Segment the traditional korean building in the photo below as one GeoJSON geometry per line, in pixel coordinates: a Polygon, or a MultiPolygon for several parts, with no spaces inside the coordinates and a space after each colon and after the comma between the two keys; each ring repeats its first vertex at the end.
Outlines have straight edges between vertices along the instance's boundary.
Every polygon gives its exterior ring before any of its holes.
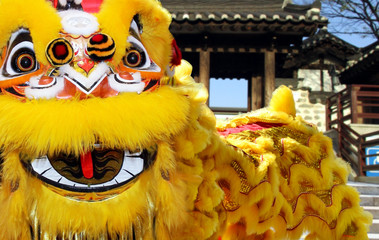
{"type": "Polygon", "coordinates": [[[360,50],[360,54],[354,59],[350,60],[347,66],[339,72],[340,81],[348,87],[344,90],[328,98],[327,105],[327,130],[336,132],[336,138],[338,145],[337,151],[344,160],[348,161],[358,176],[374,176],[379,177],[378,171],[379,169],[379,75],[379,41],[378,41],[360,50]]]}
{"type": "Polygon", "coordinates": [[[296,5],[287,0],[170,0],[161,0],[163,6],[169,10],[173,19],[171,26],[171,31],[174,35],[183,53],[183,58],[189,61],[193,66],[193,75],[197,81],[202,82],[209,88],[209,78],[243,78],[249,80],[248,103],[248,110],[260,108],[267,104],[275,87],[275,78],[293,78],[293,71],[283,68],[288,53],[298,53],[302,44],[302,38],[314,35],[321,28],[327,25],[328,21],[325,17],[320,16],[321,1],[316,1],[310,5],[296,5]]]}
{"type": "Polygon", "coordinates": [[[315,82],[313,78],[309,78],[309,81],[304,85],[319,85],[316,89],[309,86],[312,90],[323,92],[335,92],[341,89],[335,88],[340,82],[338,76],[338,72],[344,70],[348,63],[360,57],[362,53],[360,49],[346,42],[334,35],[328,32],[327,29],[322,29],[314,35],[304,40],[299,52],[294,54],[288,54],[287,59],[283,67],[286,69],[291,69],[295,72],[294,76],[295,80],[299,77],[299,73],[304,76],[307,73],[311,73],[318,76],[318,81],[315,82]],[[314,81],[313,83],[308,82],[310,81],[314,81]]]}

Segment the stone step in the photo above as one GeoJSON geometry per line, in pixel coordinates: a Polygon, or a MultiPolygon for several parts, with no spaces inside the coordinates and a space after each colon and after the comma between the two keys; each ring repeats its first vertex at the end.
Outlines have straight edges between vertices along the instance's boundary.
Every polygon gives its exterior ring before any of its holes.
{"type": "Polygon", "coordinates": [[[369,240],[379,240],[379,234],[377,233],[370,233],[368,234],[369,240]]]}
{"type": "Polygon", "coordinates": [[[360,197],[361,200],[360,205],[363,206],[379,206],[379,195],[373,195],[361,194],[360,197]]]}
{"type": "Polygon", "coordinates": [[[364,210],[370,212],[373,216],[374,219],[379,219],[379,206],[363,206],[364,210]]]}
{"type": "Polygon", "coordinates": [[[379,234],[379,219],[373,219],[373,222],[371,226],[370,227],[369,233],[375,233],[379,234]]]}
{"type": "Polygon", "coordinates": [[[357,189],[360,193],[360,194],[371,195],[379,195],[379,184],[366,183],[358,182],[348,182],[348,185],[353,187],[357,189]]]}

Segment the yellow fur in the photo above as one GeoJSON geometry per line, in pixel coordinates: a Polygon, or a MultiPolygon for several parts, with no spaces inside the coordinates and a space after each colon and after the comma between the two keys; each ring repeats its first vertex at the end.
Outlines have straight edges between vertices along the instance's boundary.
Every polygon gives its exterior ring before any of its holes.
{"type": "MultiPolygon", "coordinates": [[[[195,83],[191,77],[191,66],[183,60],[173,79],[162,77],[162,84],[170,82],[170,86],[161,86],[154,92],[132,93],[121,93],[116,97],[102,98],[91,96],[85,99],[55,100],[27,100],[21,101],[5,95],[0,95],[0,144],[2,155],[0,181],[0,240],[7,240],[52,239],[163,239],[231,239],[251,240],[256,239],[299,239],[304,232],[308,233],[307,239],[365,239],[372,216],[360,207],[358,191],[346,185],[349,166],[335,157],[330,140],[296,114],[291,91],[283,86],[275,92],[270,107],[239,116],[229,121],[216,124],[215,116],[206,105],[207,92],[202,84],[195,83]],[[98,143],[106,148],[124,150],[157,149],[156,158],[150,167],[121,189],[113,189],[98,193],[111,196],[106,198],[79,200],[72,196],[73,192],[53,187],[34,176],[28,167],[33,159],[45,155],[61,153],[72,154],[76,157],[94,148],[98,143]],[[221,136],[217,132],[263,122],[274,126],[255,131],[248,130],[221,136]]],[[[135,14],[139,14],[143,25],[142,41],[153,60],[164,70],[170,61],[172,37],[168,30],[170,19],[168,12],[156,0],[105,0],[101,10],[97,15],[103,31],[114,38],[117,48],[112,65],[118,65],[125,52],[130,22],[135,14]]],[[[0,9],[7,9],[0,17],[0,44],[4,46],[12,31],[22,26],[30,28],[39,60],[43,62],[42,52],[49,41],[58,33],[60,26],[55,12],[43,0],[33,1],[20,1],[0,0],[0,9]],[[19,7],[25,15],[22,19],[16,13],[19,7]],[[27,3],[29,8],[20,7],[21,2],[27,3]]]]}
{"type": "Polygon", "coordinates": [[[129,27],[132,20],[135,15],[139,13],[141,22],[143,26],[143,31],[141,37],[142,42],[148,51],[151,58],[164,70],[170,61],[171,53],[171,46],[172,36],[168,29],[171,20],[169,12],[161,7],[161,3],[156,0],[147,0],[143,1],[135,0],[105,0],[100,11],[97,15],[102,31],[110,35],[115,41],[117,48],[113,59],[115,63],[119,63],[121,59],[125,54],[125,49],[129,47],[127,42],[127,38],[129,35],[129,27]],[[115,18],[114,16],[121,16],[115,18]]]}
{"type": "Polygon", "coordinates": [[[75,100],[35,100],[22,102],[8,96],[0,96],[0,104],[4,104],[0,111],[0,122],[4,127],[0,129],[1,146],[5,149],[9,148],[16,149],[21,148],[33,157],[48,153],[52,154],[59,150],[78,154],[89,148],[95,143],[101,143],[111,148],[128,148],[133,149],[146,147],[158,141],[166,140],[182,131],[185,124],[189,108],[188,100],[169,87],[163,87],[153,93],[143,93],[139,95],[135,93],[126,94],[109,99],[91,98],[83,101],[75,100]]]}
{"type": "MultiPolygon", "coordinates": [[[[273,130],[263,130],[256,139],[247,139],[241,134],[231,134],[225,138],[227,142],[241,149],[250,156],[261,155],[263,161],[259,163],[259,168],[249,167],[249,162],[239,164],[246,174],[248,173],[245,184],[249,185],[253,188],[248,194],[247,200],[240,197],[241,193],[236,193],[233,200],[240,208],[229,213],[232,217],[231,229],[227,231],[227,239],[235,234],[245,228],[247,234],[259,234],[269,231],[270,227],[275,226],[276,231],[273,239],[281,239],[285,237],[292,239],[300,238],[305,228],[309,233],[309,238],[324,239],[344,239],[350,234],[355,235],[354,239],[365,239],[367,229],[372,217],[359,206],[359,196],[355,189],[345,185],[349,169],[347,164],[335,158],[330,139],[324,136],[299,117],[295,117],[293,107],[280,107],[281,102],[290,102],[292,95],[282,86],[275,94],[269,109],[245,115],[219,125],[219,130],[224,131],[226,128],[261,122],[281,123],[286,124],[273,130]],[[245,208],[246,204],[252,207],[259,217],[252,217],[245,208]],[[357,228],[353,233],[345,232],[352,224],[357,228]],[[256,179],[259,171],[267,171],[263,178],[256,179]],[[275,153],[273,161],[268,158],[268,154],[275,153]],[[245,218],[246,224],[238,223],[245,218]],[[237,223],[240,228],[234,230],[237,223]],[[281,131],[288,134],[285,137],[281,131]]],[[[287,106],[292,106],[291,102],[287,106]]]]}
{"type": "Polygon", "coordinates": [[[12,33],[20,28],[26,28],[30,30],[34,45],[34,49],[36,54],[37,60],[45,65],[49,64],[45,56],[45,50],[48,43],[59,36],[59,32],[62,28],[59,17],[55,10],[47,0],[25,0],[21,1],[7,0],[0,0],[0,7],[1,11],[0,16],[0,48],[2,48],[6,45],[9,38],[12,33]]]}

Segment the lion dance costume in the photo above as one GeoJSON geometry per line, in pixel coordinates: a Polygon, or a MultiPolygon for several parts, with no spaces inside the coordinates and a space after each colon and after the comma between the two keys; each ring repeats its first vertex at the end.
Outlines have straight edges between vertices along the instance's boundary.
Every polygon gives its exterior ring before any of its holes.
{"type": "Polygon", "coordinates": [[[56,5],[44,0],[0,0],[0,44],[2,50],[0,64],[0,141],[1,147],[0,240],[20,240],[161,239],[223,239],[323,239],[367,239],[367,229],[373,218],[359,206],[359,196],[356,190],[346,185],[349,168],[343,161],[335,158],[330,140],[296,115],[292,94],[289,89],[282,87],[276,91],[268,108],[243,115],[229,121],[216,124],[214,116],[206,105],[207,93],[201,84],[195,83],[191,77],[191,66],[183,60],[169,31],[170,16],[157,0],[104,0],[98,13],[92,14],[82,11],[80,1],[59,1],[56,5]]]}

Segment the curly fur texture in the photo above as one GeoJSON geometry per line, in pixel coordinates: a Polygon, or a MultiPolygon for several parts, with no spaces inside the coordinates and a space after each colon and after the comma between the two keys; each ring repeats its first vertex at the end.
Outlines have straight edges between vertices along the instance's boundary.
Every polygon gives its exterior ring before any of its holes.
{"type": "MultiPolygon", "coordinates": [[[[346,185],[349,166],[334,155],[330,140],[296,114],[291,91],[283,86],[276,92],[269,108],[239,116],[229,121],[216,124],[215,117],[205,103],[208,97],[206,89],[191,78],[191,66],[183,60],[172,78],[164,75],[157,90],[140,93],[122,93],[106,99],[89,95],[84,98],[19,100],[7,95],[0,95],[0,144],[2,155],[0,163],[0,240],[71,239],[220,239],[297,239],[306,234],[306,239],[366,239],[368,227],[373,217],[360,207],[358,191],[346,185]],[[60,189],[43,180],[44,171],[38,175],[31,170],[32,161],[43,156],[62,154],[75,157],[79,161],[70,164],[83,168],[89,165],[82,156],[99,146],[109,149],[118,149],[136,152],[142,149],[155,150],[154,161],[145,170],[124,186],[99,192],[84,192],[85,200],[76,198],[74,190],[60,189]]],[[[107,63],[115,72],[125,52],[131,19],[138,13],[144,28],[140,39],[154,61],[163,69],[170,64],[172,37],[168,30],[170,19],[168,12],[155,0],[106,0],[97,16],[101,29],[115,40],[117,46],[116,55],[107,63]]],[[[42,0],[30,1],[0,0],[0,8],[5,10],[0,17],[0,33],[0,44],[4,46],[12,31],[20,27],[28,27],[34,40],[38,61],[44,64],[43,48],[59,31],[60,25],[51,6],[42,0]],[[23,18],[18,18],[17,10],[27,13],[23,18]],[[27,2],[27,8],[19,4],[27,2]]]]}

